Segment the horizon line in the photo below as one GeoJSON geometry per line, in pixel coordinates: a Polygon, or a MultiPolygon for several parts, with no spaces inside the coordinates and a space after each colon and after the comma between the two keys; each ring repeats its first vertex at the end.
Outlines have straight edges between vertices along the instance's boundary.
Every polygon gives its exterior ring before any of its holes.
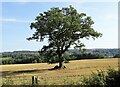
{"type": "MultiPolygon", "coordinates": [[[[0,53],[4,52],[8,52],[21,51],[40,51],[38,50],[14,50],[10,51],[0,51],[0,53]]],[[[88,49],[120,49],[120,48],[85,48],[88,49]]],[[[70,50],[71,50],[71,49],[67,49],[70,50]]],[[[75,48],[71,48],[73,49],[75,48]]]]}

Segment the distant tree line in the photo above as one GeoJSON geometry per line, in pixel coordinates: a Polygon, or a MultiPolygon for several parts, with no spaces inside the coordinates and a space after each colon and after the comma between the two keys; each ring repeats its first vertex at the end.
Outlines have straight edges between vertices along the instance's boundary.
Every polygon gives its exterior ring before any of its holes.
{"type": "MultiPolygon", "coordinates": [[[[47,57],[47,53],[44,57],[44,55],[34,54],[13,54],[15,55],[11,54],[12,55],[8,54],[10,55],[6,54],[3,54],[3,57],[2,64],[18,64],[33,63],[57,63],[59,61],[56,57],[58,56],[51,56],[51,59],[49,54],[47,57]],[[3,59],[7,57],[11,59],[3,59]]],[[[99,54],[95,54],[87,53],[89,54],[85,53],[87,54],[78,54],[64,55],[65,62],[67,62],[71,60],[75,60],[86,59],[91,59],[104,58],[104,56],[99,54]]]]}
{"type": "MultiPolygon", "coordinates": [[[[115,55],[120,53],[120,49],[116,49],[118,48],[114,49],[86,49],[86,51],[84,52],[88,53],[97,54],[95,53],[100,54],[101,54],[105,56],[106,57],[114,57],[115,55]]],[[[76,49],[72,49],[68,51],[71,53],[78,54],[80,53],[80,51],[76,49]]]]}
{"type": "Polygon", "coordinates": [[[38,54],[15,54],[11,56],[7,56],[4,54],[2,62],[2,64],[19,64],[32,63],[41,63],[46,61],[44,57],[42,60],[42,56],[41,58],[38,54]],[[7,59],[5,60],[3,59],[7,57],[10,57],[10,59],[7,59]]]}
{"type": "MultiPolygon", "coordinates": [[[[3,52],[1,57],[2,57],[3,60],[2,60],[1,64],[18,64],[33,63],[57,63],[59,60],[55,57],[57,57],[55,54],[47,53],[43,55],[39,55],[39,52],[37,51],[15,51],[13,52],[3,52]],[[6,58],[8,59],[3,59],[6,58]]],[[[81,53],[77,51],[79,50],[70,50],[66,53],[67,54],[62,57],[64,57],[65,63],[67,63],[71,60],[75,60],[88,59],[96,59],[103,58],[107,57],[103,54],[98,52],[98,49],[96,53],[94,49],[94,52],[88,52],[88,49],[85,53],[81,53]]],[[[114,54],[113,58],[120,58],[120,53],[118,52],[116,52],[116,54],[114,54]]],[[[115,50],[113,51],[115,52],[115,50]]]]}
{"type": "Polygon", "coordinates": [[[114,58],[120,58],[120,53],[119,53],[115,55],[114,58]]]}
{"type": "Polygon", "coordinates": [[[80,54],[76,54],[70,55],[72,59],[73,57],[77,60],[84,59],[95,59],[104,58],[104,55],[96,53],[92,54],[94,53],[82,53],[80,54]]]}

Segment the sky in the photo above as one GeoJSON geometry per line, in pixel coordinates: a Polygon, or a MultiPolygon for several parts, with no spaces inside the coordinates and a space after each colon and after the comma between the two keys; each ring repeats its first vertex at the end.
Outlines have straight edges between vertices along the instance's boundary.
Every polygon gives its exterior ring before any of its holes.
{"type": "Polygon", "coordinates": [[[35,21],[35,17],[39,15],[39,13],[43,13],[43,12],[48,10],[53,7],[61,7],[59,8],[65,7],[69,7],[69,5],[71,5],[80,13],[85,13],[88,15],[86,16],[91,16],[91,17],[95,23],[94,22],[93,28],[97,31],[102,33],[103,35],[102,37],[95,40],[89,39],[91,40],[85,40],[87,39],[80,40],[87,46],[85,47],[89,49],[94,48],[118,48],[118,3],[116,2],[75,2],[29,2],[25,1],[27,2],[2,2],[2,9],[0,7],[0,10],[2,10],[2,18],[0,16],[0,23],[2,23],[2,27],[0,24],[0,30],[2,37],[0,39],[2,43],[0,43],[0,46],[2,46],[0,50],[0,52],[6,51],[31,50],[37,50],[41,49],[43,45],[47,45],[47,40],[43,41],[45,42],[27,41],[26,38],[31,37],[35,30],[33,29],[32,31],[30,28],[30,23],[35,21]]]}

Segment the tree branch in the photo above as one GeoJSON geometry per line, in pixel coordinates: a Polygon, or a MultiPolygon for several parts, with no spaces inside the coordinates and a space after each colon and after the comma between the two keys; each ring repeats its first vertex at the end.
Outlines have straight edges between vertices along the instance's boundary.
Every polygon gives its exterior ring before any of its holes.
{"type": "Polygon", "coordinates": [[[71,45],[72,41],[70,41],[69,45],[65,47],[65,49],[61,52],[64,53],[65,53],[66,49],[67,51],[68,49],[71,45]]]}

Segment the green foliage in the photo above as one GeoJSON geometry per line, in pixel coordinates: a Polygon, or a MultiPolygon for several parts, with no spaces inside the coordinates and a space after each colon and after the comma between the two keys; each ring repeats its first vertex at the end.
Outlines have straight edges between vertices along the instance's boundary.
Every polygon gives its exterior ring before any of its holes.
{"type": "Polygon", "coordinates": [[[69,63],[69,60],[73,58],[69,56],[71,55],[65,55],[64,57],[65,61],[63,62],[68,63],[69,63]]]}
{"type": "MultiPolygon", "coordinates": [[[[59,62],[59,58],[58,60],[57,56],[55,52],[50,53],[50,51],[47,52],[49,53],[44,53],[44,55],[34,54],[21,54],[17,53],[19,54],[15,54],[13,55],[12,53],[12,57],[14,58],[9,57],[11,58],[6,57],[8,58],[3,57],[5,58],[1,58],[2,62],[1,60],[1,64],[4,64],[2,65],[7,64],[17,64],[32,63],[55,63],[59,62]]],[[[99,54],[92,54],[88,53],[90,54],[85,53],[83,54],[79,54],[65,55],[63,56],[64,60],[65,63],[69,63],[70,60],[74,60],[87,59],[93,59],[104,58],[104,56],[99,54]]],[[[4,55],[6,56],[5,53],[4,55]]]]}
{"type": "Polygon", "coordinates": [[[65,55],[64,57],[67,61],[68,59],[69,61],[70,57],[69,55],[65,55]]]}
{"type": "Polygon", "coordinates": [[[116,58],[120,58],[120,49],[118,49],[117,54],[113,57],[116,58]]]}
{"type": "Polygon", "coordinates": [[[37,63],[37,60],[33,60],[35,61],[32,61],[32,63],[37,63]]]}
{"type": "Polygon", "coordinates": [[[118,71],[117,71],[113,69],[109,69],[108,74],[106,77],[106,87],[119,87],[120,85],[120,70],[118,71]]]}
{"type": "Polygon", "coordinates": [[[105,85],[105,81],[106,77],[105,79],[105,73],[102,71],[98,71],[98,73],[92,73],[91,76],[90,76],[87,78],[85,77],[82,82],[83,82],[83,85],[86,85],[90,87],[103,87],[105,85]]]}
{"type": "Polygon", "coordinates": [[[113,57],[116,58],[120,58],[120,54],[117,54],[113,57]]]}
{"type": "Polygon", "coordinates": [[[80,48],[84,47],[85,46],[81,41],[81,39],[85,38],[88,39],[91,37],[94,39],[102,36],[102,34],[94,30],[92,26],[94,23],[90,16],[88,16],[84,13],[78,13],[76,9],[70,5],[69,7],[63,8],[54,7],[47,11],[39,14],[35,19],[35,22],[31,23],[30,27],[32,28],[30,29],[34,29],[36,30],[32,37],[26,38],[29,40],[44,41],[46,37],[48,41],[49,46],[43,46],[42,50],[41,48],[41,53],[48,52],[49,50],[52,55],[55,52],[57,55],[56,59],[57,58],[58,58],[60,63],[64,60],[62,55],[66,52],[71,45],[75,45],[75,47],[80,48]]]}
{"type": "Polygon", "coordinates": [[[9,58],[8,60],[8,58],[6,59],[5,57],[1,59],[4,59],[2,60],[2,64],[18,64],[31,63],[41,63],[46,61],[45,58],[44,58],[38,54],[31,54],[33,55],[29,54],[31,55],[27,54],[17,54],[13,55],[14,57],[13,58],[9,58]]]}
{"type": "Polygon", "coordinates": [[[10,57],[8,58],[9,57],[5,58],[1,58],[0,61],[1,59],[1,64],[13,64],[14,63],[14,59],[10,57]]]}
{"type": "Polygon", "coordinates": [[[59,61],[57,58],[58,57],[55,51],[49,50],[51,51],[47,51],[42,54],[42,57],[43,55],[46,61],[44,62],[51,63],[55,63],[59,61]]]}
{"type": "Polygon", "coordinates": [[[104,58],[104,56],[101,54],[96,53],[96,54],[92,54],[92,53],[74,54],[70,56],[73,58],[73,60],[80,60],[80,59],[100,59],[100,58],[104,58]],[[74,58],[73,57],[74,57],[74,58]]]}
{"type": "Polygon", "coordinates": [[[106,76],[106,73],[102,71],[98,71],[97,73],[93,73],[88,77],[84,77],[82,81],[82,85],[85,85],[87,87],[119,87],[120,85],[119,81],[120,83],[120,70],[118,71],[117,71],[113,69],[109,69],[106,76]]]}

